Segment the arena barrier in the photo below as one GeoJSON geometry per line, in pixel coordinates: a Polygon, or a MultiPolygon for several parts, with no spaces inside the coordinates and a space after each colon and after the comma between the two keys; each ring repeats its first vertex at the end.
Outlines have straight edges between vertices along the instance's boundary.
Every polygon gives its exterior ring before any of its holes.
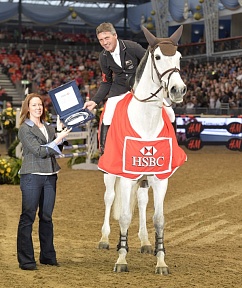
{"type": "MultiPolygon", "coordinates": [[[[70,132],[68,136],[66,138],[67,141],[72,140],[77,140],[84,139],[86,143],[87,144],[83,144],[63,146],[63,150],[72,150],[76,149],[76,150],[80,149],[84,150],[85,149],[87,151],[81,151],[70,153],[64,153],[61,155],[56,156],[56,158],[70,158],[74,157],[85,156],[86,158],[85,162],[84,163],[76,164],[71,167],[74,169],[93,170],[97,170],[97,164],[93,163],[92,162],[92,158],[93,156],[96,152],[98,148],[97,141],[97,128],[93,125],[93,121],[90,121],[85,124],[80,126],[80,127],[85,128],[85,131],[78,131],[70,132]]],[[[21,143],[19,143],[16,148],[16,152],[15,153],[16,157],[21,158],[22,158],[22,147],[21,143]]],[[[16,128],[19,128],[20,112],[20,108],[16,108],[16,128]]]]}
{"type": "MultiPolygon", "coordinates": [[[[70,132],[68,136],[67,135],[66,140],[85,139],[86,143],[87,144],[79,145],[78,144],[79,148],[69,148],[68,146],[64,146],[63,148],[64,150],[75,149],[86,149],[86,151],[84,152],[75,152],[80,154],[78,155],[74,155],[74,153],[69,154],[65,154],[63,152],[63,155],[69,155],[71,157],[86,156],[86,160],[84,163],[76,164],[72,165],[72,169],[94,170],[98,170],[97,165],[98,164],[92,163],[92,158],[93,156],[96,152],[98,148],[97,141],[97,127],[93,125],[93,121],[89,121],[85,124],[84,125],[87,131],[74,132],[70,132]]],[[[75,145],[73,145],[69,147],[75,147],[75,145]]]]}
{"type": "Polygon", "coordinates": [[[202,115],[198,116],[190,115],[180,115],[176,117],[177,125],[177,137],[179,145],[184,145],[187,149],[195,151],[201,149],[205,145],[225,145],[229,150],[234,151],[242,151],[242,117],[226,116],[221,115],[217,117],[213,115],[202,115]]]}
{"type": "MultiPolygon", "coordinates": [[[[66,153],[61,155],[56,155],[56,158],[69,158],[83,156],[87,156],[87,152],[85,151],[81,152],[66,153]]],[[[73,150],[86,149],[87,147],[87,145],[85,144],[75,144],[77,145],[73,145],[63,146],[63,150],[73,150]]]]}

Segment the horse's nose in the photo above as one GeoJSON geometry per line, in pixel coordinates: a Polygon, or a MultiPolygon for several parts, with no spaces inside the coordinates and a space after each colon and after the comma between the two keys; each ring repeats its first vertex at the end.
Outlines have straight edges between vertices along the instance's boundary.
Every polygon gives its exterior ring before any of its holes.
{"type": "Polygon", "coordinates": [[[173,86],[170,91],[170,93],[176,95],[174,94],[178,94],[185,95],[187,91],[187,89],[186,85],[185,85],[181,87],[177,86],[173,86]]]}

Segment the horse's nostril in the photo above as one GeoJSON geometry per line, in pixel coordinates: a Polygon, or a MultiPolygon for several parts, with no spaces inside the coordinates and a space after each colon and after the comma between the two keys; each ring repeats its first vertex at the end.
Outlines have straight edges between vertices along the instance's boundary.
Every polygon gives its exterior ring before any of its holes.
{"type": "Polygon", "coordinates": [[[174,94],[179,93],[183,94],[182,95],[186,94],[187,90],[186,86],[183,88],[177,88],[174,86],[170,89],[170,93],[174,94]]]}
{"type": "Polygon", "coordinates": [[[186,94],[187,90],[187,88],[185,86],[184,89],[183,88],[182,94],[186,94]]]}
{"type": "Polygon", "coordinates": [[[176,88],[173,86],[170,91],[170,92],[174,94],[175,92],[176,94],[176,88]]]}

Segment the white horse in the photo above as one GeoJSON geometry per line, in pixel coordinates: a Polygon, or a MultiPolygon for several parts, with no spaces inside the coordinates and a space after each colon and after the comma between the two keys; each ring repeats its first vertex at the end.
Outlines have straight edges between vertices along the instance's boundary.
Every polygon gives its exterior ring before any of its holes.
{"type": "Polygon", "coordinates": [[[157,38],[145,28],[143,28],[149,47],[137,70],[133,92],[129,94],[122,100],[118,104],[107,136],[105,153],[100,157],[98,165],[99,169],[105,172],[104,181],[106,188],[104,200],[106,206],[104,222],[102,229],[102,237],[99,244],[99,248],[108,248],[108,236],[110,232],[109,220],[112,203],[114,212],[114,218],[119,221],[120,229],[120,238],[117,247],[119,255],[113,271],[119,272],[128,271],[126,257],[128,250],[128,229],[131,222],[133,209],[137,196],[140,219],[139,235],[142,247],[151,247],[146,226],[146,208],[148,201],[148,189],[152,186],[154,202],[154,212],[153,221],[156,233],[155,249],[154,253],[157,257],[156,274],[168,274],[169,270],[165,262],[165,253],[163,239],[164,227],[163,204],[168,184],[168,179],[186,159],[185,153],[178,145],[173,128],[163,107],[163,98],[168,96],[172,102],[181,103],[186,92],[186,86],[180,77],[180,61],[181,55],[177,50],[177,45],[182,33],[182,25],[170,38],[157,38]]]}

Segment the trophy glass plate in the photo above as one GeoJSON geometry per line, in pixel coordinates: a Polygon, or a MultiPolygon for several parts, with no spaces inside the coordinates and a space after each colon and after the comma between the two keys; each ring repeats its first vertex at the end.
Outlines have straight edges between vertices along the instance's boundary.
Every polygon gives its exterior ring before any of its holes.
{"type": "Polygon", "coordinates": [[[78,87],[75,80],[73,80],[49,91],[48,93],[50,97],[56,113],[60,116],[60,120],[68,127],[80,126],[80,124],[84,124],[95,117],[88,109],[83,109],[84,103],[83,99],[81,95],[78,87]]]}

